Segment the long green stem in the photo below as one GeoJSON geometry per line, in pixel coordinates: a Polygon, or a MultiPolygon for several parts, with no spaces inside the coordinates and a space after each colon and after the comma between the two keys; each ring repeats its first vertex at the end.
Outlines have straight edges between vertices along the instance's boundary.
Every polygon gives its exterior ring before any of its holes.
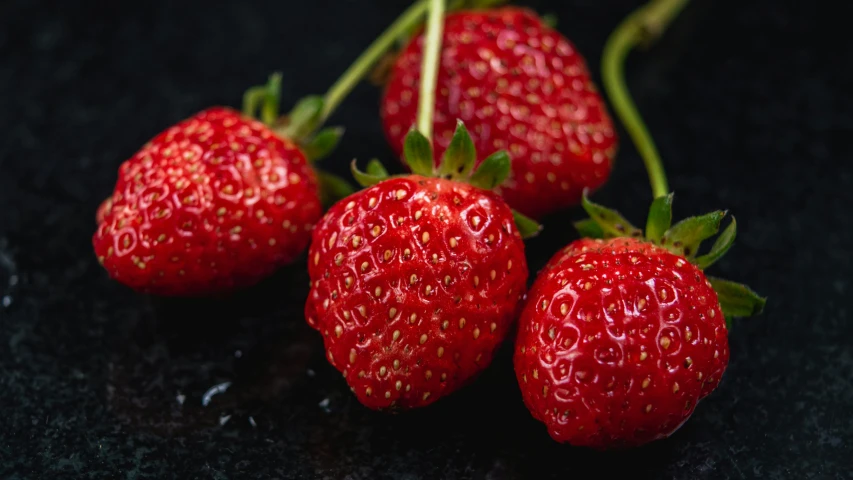
{"type": "Polygon", "coordinates": [[[646,44],[657,39],[689,0],[654,0],[630,14],[612,33],[605,44],[602,62],[603,83],[614,109],[621,119],[644,161],[649,177],[654,198],[667,195],[669,190],[665,172],[658,150],[639,113],[627,89],[624,72],[624,66],[627,56],[633,48],[641,44],[646,44]]]}
{"type": "Polygon", "coordinates": [[[442,40],[442,35],[445,5],[443,0],[430,0],[427,22],[424,52],[422,62],[417,123],[417,130],[428,139],[432,139],[433,125],[433,114],[442,40]]]}
{"type": "Polygon", "coordinates": [[[327,119],[351,91],[369,72],[376,63],[394,44],[400,37],[419,22],[429,7],[429,0],[419,0],[411,6],[370,45],[328,90],[324,97],[324,104],[322,114],[322,120],[327,119]]]}

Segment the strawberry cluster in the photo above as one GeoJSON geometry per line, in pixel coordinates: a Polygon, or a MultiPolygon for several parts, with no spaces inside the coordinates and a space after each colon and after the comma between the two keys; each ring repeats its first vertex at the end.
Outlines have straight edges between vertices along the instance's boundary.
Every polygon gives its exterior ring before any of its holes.
{"type": "MultiPolygon", "coordinates": [[[[95,255],[112,278],[138,291],[165,296],[208,296],[250,286],[306,253],[310,287],[305,309],[306,322],[322,335],[328,361],[340,372],[358,400],[369,408],[390,412],[427,406],[474,381],[507,338],[515,337],[514,368],[525,404],[556,441],[602,449],[640,445],[672,434],[719,383],[728,364],[728,319],[759,313],[765,301],[743,285],[706,276],[704,272],[729,249],[735,239],[735,220],[719,233],[725,211],[672,222],[672,195],[657,187],[644,230],[634,227],[618,213],[587,198],[608,180],[617,148],[616,130],[576,46],[530,10],[514,7],[460,10],[447,14],[440,28],[412,34],[390,68],[379,112],[390,144],[408,172],[393,176],[376,160],[361,171],[352,163],[353,178],[364,188],[353,192],[349,184],[317,169],[311,162],[330,153],[342,131],[319,128],[344,94],[399,38],[399,31],[416,25],[430,3],[423,0],[412,6],[323,98],[309,96],[284,117],[278,117],[280,76],[247,92],[243,113],[222,107],[209,108],[161,132],[121,166],[114,191],[96,212],[95,255]],[[575,224],[583,237],[558,251],[533,280],[530,291],[524,239],[541,231],[534,219],[579,204],[590,217],[575,224]],[[702,242],[719,234],[709,251],[700,254],[702,242]],[[435,94],[434,106],[419,101],[424,92],[435,94]],[[439,45],[441,54],[431,65],[428,50],[439,45]],[[427,135],[413,125],[426,119],[427,135]],[[435,92],[423,89],[434,80],[435,92]]],[[[618,41],[607,48],[619,59],[618,41]]],[[[650,170],[653,185],[666,185],[650,170]]]]}

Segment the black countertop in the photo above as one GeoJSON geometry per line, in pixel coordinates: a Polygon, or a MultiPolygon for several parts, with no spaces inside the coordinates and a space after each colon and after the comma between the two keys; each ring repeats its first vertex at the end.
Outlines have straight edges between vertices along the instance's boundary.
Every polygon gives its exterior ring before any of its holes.
{"type": "MultiPolygon", "coordinates": [[[[208,302],[165,300],[138,295],[107,279],[91,252],[95,207],[111,190],[119,163],[164,127],[212,104],[237,105],[245,87],[262,82],[274,69],[284,72],[284,104],[308,93],[319,93],[404,6],[398,1],[233,2],[214,7],[211,2],[46,2],[5,0],[0,8],[0,478],[174,478],[355,479],[579,478],[586,468],[632,478],[729,479],[851,479],[853,422],[853,324],[850,320],[853,182],[849,161],[853,156],[853,44],[842,14],[831,12],[833,2],[695,0],[657,48],[631,57],[629,81],[667,163],[678,217],[726,207],[740,220],[739,242],[713,272],[747,283],[770,298],[765,316],[739,322],[731,333],[732,360],[720,387],[673,437],[641,449],[618,453],[594,453],[553,443],[521,403],[507,348],[473,385],[427,409],[396,417],[372,412],[357,404],[340,376],[324,361],[321,340],[301,318],[307,283],[304,264],[293,265],[257,287],[231,298],[208,302]],[[226,392],[205,397],[211,386],[231,382],[226,392]]],[[[596,72],[603,39],[638,1],[541,1],[526,4],[559,15],[559,28],[575,42],[596,72]]],[[[349,129],[332,161],[341,172],[352,157],[392,159],[379,128],[376,88],[364,84],[333,119],[349,129]]],[[[614,177],[596,198],[640,220],[650,195],[640,160],[624,136],[614,177]]],[[[552,252],[575,237],[567,221],[582,216],[576,209],[547,220],[547,232],[529,243],[531,270],[539,269],[552,252]]]]}

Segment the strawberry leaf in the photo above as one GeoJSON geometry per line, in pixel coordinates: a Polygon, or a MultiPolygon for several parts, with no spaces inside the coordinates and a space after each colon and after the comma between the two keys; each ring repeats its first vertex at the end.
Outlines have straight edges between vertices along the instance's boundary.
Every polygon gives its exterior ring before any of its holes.
{"type": "Polygon", "coordinates": [[[281,132],[286,137],[296,141],[303,139],[315,131],[322,121],[322,113],[324,105],[324,99],[320,96],[308,96],[298,101],[292,110],[287,114],[287,123],[284,127],[281,132]]]}
{"type": "Polygon", "coordinates": [[[363,172],[358,169],[356,160],[354,159],[351,164],[351,171],[354,178],[361,186],[366,187],[376,184],[388,178],[386,171],[383,176],[384,169],[378,161],[379,160],[372,160],[368,165],[367,172],[363,172]],[[374,164],[374,163],[378,165],[378,170],[374,164]],[[371,166],[375,166],[372,170],[371,166]]]}
{"type": "Polygon", "coordinates": [[[281,91],[281,85],[282,73],[273,73],[270,77],[265,87],[265,93],[261,109],[261,119],[266,125],[271,125],[277,121],[279,114],[281,91]]]}
{"type": "Polygon", "coordinates": [[[668,195],[657,197],[652,203],[650,208],[646,226],[645,235],[647,239],[654,243],[659,243],[665,232],[671,227],[672,217],[672,209],[673,193],[668,194],[668,195]]]}
{"type": "Polygon", "coordinates": [[[243,98],[243,114],[250,117],[256,118],[260,109],[260,120],[271,127],[278,119],[279,111],[282,73],[273,73],[269,78],[265,85],[257,86],[251,88],[246,91],[243,98]]]}
{"type": "Polygon", "coordinates": [[[506,151],[502,150],[492,154],[484,160],[470,178],[468,183],[474,186],[488,190],[490,190],[503,183],[508,176],[510,171],[511,163],[510,157],[506,151]]]}
{"type": "Polygon", "coordinates": [[[381,162],[377,159],[373,157],[368,163],[366,170],[368,174],[384,178],[388,178],[389,174],[381,162]]]}
{"type": "Polygon", "coordinates": [[[661,241],[664,246],[682,252],[686,258],[693,258],[702,242],[714,235],[719,231],[720,224],[726,213],[725,211],[716,211],[708,214],[684,219],[673,226],[665,233],[661,241]]]}
{"type": "Polygon", "coordinates": [[[337,146],[344,132],[343,127],[330,127],[321,130],[309,141],[302,146],[303,150],[310,161],[314,162],[328,156],[337,146]]]}
{"type": "Polygon", "coordinates": [[[723,312],[726,317],[747,317],[757,315],[763,312],[764,307],[766,303],[766,298],[761,297],[755,292],[745,285],[730,281],[712,277],[707,277],[712,286],[717,293],[720,304],[723,312]]]}
{"type": "Polygon", "coordinates": [[[586,238],[600,239],[605,237],[604,232],[599,224],[594,219],[584,219],[574,223],[574,226],[581,237],[586,238]]]}
{"type": "Polygon", "coordinates": [[[537,235],[542,230],[542,226],[534,220],[514,210],[513,211],[514,221],[523,239],[531,238],[537,235]]]}
{"type": "Polygon", "coordinates": [[[736,236],[736,221],[734,217],[732,217],[732,221],[717,239],[711,249],[707,254],[697,257],[694,262],[699,269],[704,269],[712,265],[724,255],[731,248],[736,236]]]}
{"type": "Polygon", "coordinates": [[[642,231],[635,227],[616,211],[594,203],[588,199],[586,192],[583,193],[582,206],[589,215],[591,219],[597,223],[601,229],[605,238],[614,237],[642,237],[642,231]]]}
{"type": "Polygon", "coordinates": [[[439,173],[442,178],[464,178],[468,176],[476,160],[476,150],[473,142],[469,134],[462,121],[458,121],[456,130],[452,139],[443,156],[439,169],[439,173]]]}
{"type": "Polygon", "coordinates": [[[557,28],[558,22],[558,17],[552,13],[548,13],[541,16],[542,22],[549,27],[553,29],[557,28]]]}
{"type": "Polygon", "coordinates": [[[320,189],[321,202],[327,207],[355,192],[355,189],[344,179],[336,175],[327,172],[319,171],[317,173],[320,189]]]}
{"type": "Polygon", "coordinates": [[[429,141],[425,136],[415,129],[411,129],[405,138],[404,145],[404,158],[412,172],[418,175],[429,176],[433,175],[433,152],[429,141]]]}
{"type": "Polygon", "coordinates": [[[256,86],[251,88],[250,88],[244,93],[243,100],[243,115],[254,118],[257,113],[261,103],[266,95],[266,86],[256,86]]]}

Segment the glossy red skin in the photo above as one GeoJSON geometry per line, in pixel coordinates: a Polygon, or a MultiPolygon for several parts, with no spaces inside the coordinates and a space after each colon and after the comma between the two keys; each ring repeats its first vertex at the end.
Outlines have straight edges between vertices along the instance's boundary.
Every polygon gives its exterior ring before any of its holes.
{"type": "Polygon", "coordinates": [[[201,112],[163,131],[120,166],[118,179],[112,196],[99,207],[96,217],[99,224],[93,239],[94,251],[112,278],[138,291],[166,296],[194,296],[216,294],[254,284],[303,252],[310,239],[310,230],[322,214],[315,174],[296,144],[277,136],[266,126],[227,108],[216,107],[201,112]]]}
{"type": "Polygon", "coordinates": [[[503,340],[518,313],[528,275],[523,243],[507,204],[493,193],[458,182],[412,175],[393,178],[358,192],[333,206],[315,228],[309,254],[310,295],[306,307],[306,321],[322,334],[330,363],[340,370],[360,402],[372,409],[407,409],[425,406],[462,387],[490,363],[494,351],[503,340]]]}
{"type": "MultiPolygon", "coordinates": [[[[567,39],[546,25],[529,9],[506,7],[481,11],[452,13],[446,17],[434,121],[436,163],[449,144],[458,118],[464,121],[474,140],[481,160],[497,150],[506,149],[512,158],[512,174],[498,191],[512,207],[533,218],[579,203],[584,188],[598,189],[609,177],[617,147],[617,137],[605,105],[590,77],[585,61],[567,39]]],[[[385,134],[392,146],[400,155],[406,134],[416,120],[423,37],[419,34],[402,50],[394,65],[382,99],[381,113],[385,134]]]]}
{"type": "Polygon", "coordinates": [[[514,362],[524,401],[534,417],[545,423],[553,440],[600,449],[636,446],[669,436],[689,418],[698,402],[716,388],[728,362],[729,352],[726,327],[717,296],[701,271],[681,257],[657,247],[633,239],[598,240],[581,239],[556,254],[539,275],[531,289],[520,319],[514,362]]]}

